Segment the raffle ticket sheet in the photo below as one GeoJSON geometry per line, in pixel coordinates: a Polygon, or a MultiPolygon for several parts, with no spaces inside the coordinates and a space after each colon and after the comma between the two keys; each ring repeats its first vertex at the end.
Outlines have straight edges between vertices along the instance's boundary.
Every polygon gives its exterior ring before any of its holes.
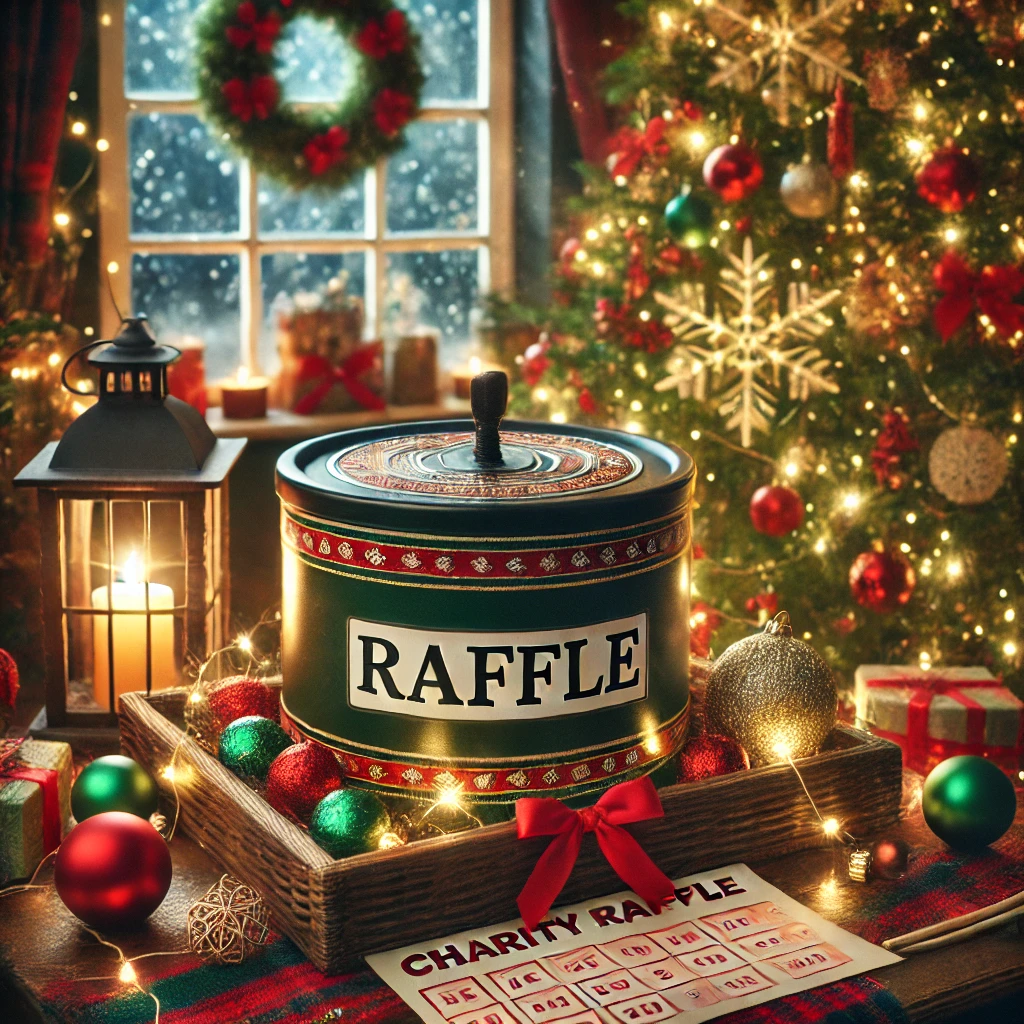
{"type": "Polygon", "coordinates": [[[742,863],[677,880],[675,897],[656,917],[634,893],[624,892],[557,909],[531,931],[519,920],[423,942],[366,958],[371,967],[429,1024],[657,1024],[662,1021],[699,1022],[897,962],[900,958],[833,925],[764,881],[742,863]]]}

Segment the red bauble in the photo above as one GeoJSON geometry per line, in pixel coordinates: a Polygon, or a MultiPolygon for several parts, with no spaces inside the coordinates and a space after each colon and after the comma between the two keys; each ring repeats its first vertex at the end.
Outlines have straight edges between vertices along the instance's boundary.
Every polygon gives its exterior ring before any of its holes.
{"type": "Polygon", "coordinates": [[[977,164],[968,154],[957,148],[952,147],[935,152],[922,169],[917,178],[919,195],[945,213],[956,213],[962,211],[966,205],[975,199],[980,181],[980,172],[977,164]]]}
{"type": "Polygon", "coordinates": [[[241,717],[257,715],[280,722],[280,708],[279,697],[276,691],[258,680],[240,676],[223,681],[210,695],[208,701],[218,729],[223,730],[227,725],[241,717]]]}
{"type": "Polygon", "coordinates": [[[317,804],[324,796],[343,786],[343,773],[339,761],[329,749],[317,743],[303,741],[290,746],[280,753],[271,764],[266,783],[266,800],[279,812],[296,821],[307,825],[317,804]]]}
{"type": "Polygon", "coordinates": [[[679,756],[678,779],[680,783],[695,782],[703,779],[727,774],[749,768],[749,758],[743,747],[736,741],[723,735],[704,733],[690,739],[679,756]]]}
{"type": "Polygon", "coordinates": [[[76,826],[59,847],[54,866],[54,883],[59,896],[69,910],[87,924],[99,929],[119,929],[139,925],[161,904],[169,889],[172,873],[171,857],[166,842],[148,821],[127,812],[111,811],[94,815],[76,826]]]}
{"type": "Polygon", "coordinates": [[[750,196],[762,184],[764,173],[760,158],[752,148],[743,143],[720,145],[708,155],[703,166],[703,177],[706,185],[717,193],[727,202],[738,202],[750,196]]]}
{"type": "Polygon", "coordinates": [[[887,552],[868,551],[861,554],[856,558],[849,571],[850,588],[855,600],[864,607],[881,614],[890,613],[907,604],[916,585],[916,576],[910,564],[900,556],[887,552]]]}
{"type": "Polygon", "coordinates": [[[906,872],[909,859],[909,845],[901,839],[882,839],[875,843],[871,851],[871,874],[878,878],[886,880],[896,880],[906,872]]]}
{"type": "Polygon", "coordinates": [[[781,485],[766,485],[758,489],[752,497],[749,510],[751,521],[757,531],[772,537],[782,537],[797,529],[803,521],[804,507],[801,496],[791,488],[781,485]]]}
{"type": "Polygon", "coordinates": [[[563,244],[559,252],[560,260],[564,263],[570,263],[574,260],[576,253],[581,249],[581,244],[578,238],[574,237],[569,237],[563,244]]]}

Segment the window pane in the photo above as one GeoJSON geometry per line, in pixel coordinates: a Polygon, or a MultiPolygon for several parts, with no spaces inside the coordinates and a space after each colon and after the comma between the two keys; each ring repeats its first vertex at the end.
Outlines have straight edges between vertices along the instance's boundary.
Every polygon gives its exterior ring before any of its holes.
{"type": "Polygon", "coordinates": [[[208,382],[234,374],[241,360],[240,273],[240,256],[227,254],[205,255],[151,254],[136,253],[132,259],[132,309],[148,314],[158,340],[173,345],[187,336],[199,336],[206,344],[205,364],[208,382]]]}
{"type": "Polygon", "coordinates": [[[192,30],[194,15],[204,0],[129,0],[125,7],[125,54],[124,77],[126,94],[134,97],[189,98],[195,95],[194,37],[192,30]]]}
{"type": "Polygon", "coordinates": [[[131,231],[133,236],[166,234],[210,237],[238,236],[241,226],[239,164],[219,141],[211,137],[205,125],[193,114],[150,114],[132,116],[129,122],[129,159],[131,183],[131,231]]]}
{"type": "Polygon", "coordinates": [[[269,179],[260,178],[257,193],[259,216],[259,232],[261,236],[276,238],[303,236],[366,236],[366,177],[360,176],[339,189],[326,191],[314,189],[294,191],[269,179]]]}
{"type": "Polygon", "coordinates": [[[390,234],[426,232],[478,232],[481,226],[478,206],[479,184],[479,139],[486,126],[478,121],[455,120],[451,121],[418,121],[407,126],[405,147],[388,160],[386,192],[387,228],[390,234]]]}
{"type": "Polygon", "coordinates": [[[263,317],[260,339],[260,364],[264,373],[275,373],[280,365],[277,334],[279,318],[298,308],[315,309],[321,305],[329,286],[339,289],[348,295],[364,298],[366,287],[366,254],[361,252],[339,254],[278,253],[261,256],[263,317]]]}
{"type": "Polygon", "coordinates": [[[335,102],[346,96],[359,81],[362,58],[329,22],[306,15],[300,15],[291,20],[283,29],[274,49],[276,76],[281,86],[284,99],[289,102],[335,102]]]}
{"type": "Polygon", "coordinates": [[[421,60],[426,79],[421,101],[426,105],[470,104],[478,102],[478,0],[397,0],[397,5],[404,9],[422,39],[421,60]]]}
{"type": "Polygon", "coordinates": [[[434,252],[415,251],[389,254],[387,260],[386,318],[389,330],[397,334],[414,333],[418,325],[439,329],[441,342],[439,356],[442,365],[449,368],[465,361],[468,352],[472,317],[481,289],[486,287],[486,249],[465,249],[434,252]]]}

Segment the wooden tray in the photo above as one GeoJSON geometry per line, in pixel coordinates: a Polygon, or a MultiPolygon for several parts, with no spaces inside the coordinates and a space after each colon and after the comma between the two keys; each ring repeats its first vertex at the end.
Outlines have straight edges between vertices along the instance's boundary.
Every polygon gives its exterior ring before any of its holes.
{"type": "MultiPolygon", "coordinates": [[[[176,762],[181,828],[202,845],[224,869],[262,891],[276,927],[292,939],[321,971],[332,974],[371,953],[519,916],[515,899],[549,839],[517,840],[514,821],[335,861],[312,841],[306,832],[278,813],[182,731],[185,690],[126,695],[119,701],[122,749],[148,769],[168,797],[173,792],[162,771],[181,742],[176,762]]],[[[761,860],[821,845],[826,839],[795,774],[788,765],[773,765],[692,784],[665,787],[659,791],[666,817],[630,827],[657,865],[672,877],[748,859],[761,860]]],[[[853,834],[874,832],[898,819],[901,793],[901,752],[896,745],[857,730],[838,727],[823,752],[798,764],[822,816],[834,816],[853,834]]],[[[558,903],[570,903],[624,888],[590,839],[585,839],[577,865],[558,903]]]]}

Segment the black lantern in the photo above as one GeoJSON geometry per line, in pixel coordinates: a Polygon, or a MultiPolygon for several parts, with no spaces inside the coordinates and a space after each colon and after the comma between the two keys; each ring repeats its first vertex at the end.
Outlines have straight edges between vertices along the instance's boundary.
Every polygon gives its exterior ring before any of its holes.
{"type": "Polygon", "coordinates": [[[118,337],[81,348],[66,363],[61,381],[72,392],[65,375],[72,361],[85,353],[99,372],[98,401],[69,426],[61,440],[46,446],[17,476],[15,484],[38,488],[41,543],[43,615],[45,640],[47,724],[51,727],[114,725],[120,693],[178,686],[188,657],[200,659],[221,645],[229,614],[227,477],[247,441],[216,438],[199,412],[167,393],[167,366],[179,356],[175,348],[158,344],[144,316],[124,320],[118,337]]]}

